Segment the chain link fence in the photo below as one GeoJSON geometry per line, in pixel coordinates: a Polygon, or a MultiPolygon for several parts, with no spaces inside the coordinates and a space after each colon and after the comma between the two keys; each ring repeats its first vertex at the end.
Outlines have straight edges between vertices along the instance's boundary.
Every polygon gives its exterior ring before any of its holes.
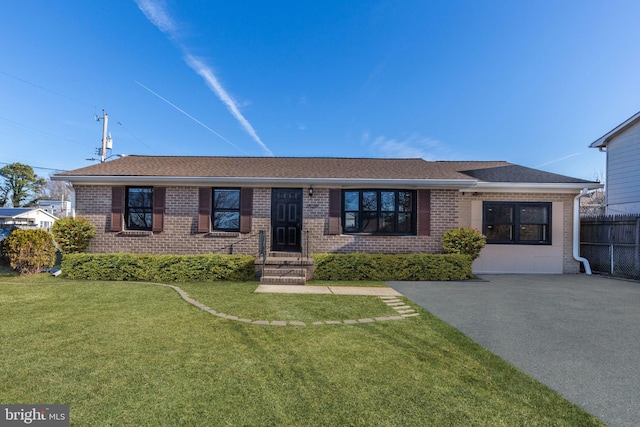
{"type": "Polygon", "coordinates": [[[640,252],[635,244],[630,244],[582,243],[581,244],[581,255],[587,259],[593,272],[627,278],[640,279],[640,261],[639,263],[640,252]]]}
{"type": "Polygon", "coordinates": [[[631,279],[640,279],[640,216],[606,216],[586,218],[581,219],[580,251],[582,256],[588,260],[593,272],[631,279]]]}

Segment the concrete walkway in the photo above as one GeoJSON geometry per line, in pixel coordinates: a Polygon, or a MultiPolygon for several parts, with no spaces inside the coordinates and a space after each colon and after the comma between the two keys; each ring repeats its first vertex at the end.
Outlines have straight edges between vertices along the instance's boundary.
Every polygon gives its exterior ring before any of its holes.
{"type": "Polygon", "coordinates": [[[391,286],[413,301],[487,348],[612,426],[640,426],[640,283],[580,274],[566,275],[481,275],[485,282],[390,282],[391,286]]]}
{"type": "Polygon", "coordinates": [[[276,293],[299,294],[323,294],[346,295],[373,296],[401,296],[400,292],[388,287],[358,287],[336,286],[305,286],[283,285],[259,285],[254,293],[276,293]]]}

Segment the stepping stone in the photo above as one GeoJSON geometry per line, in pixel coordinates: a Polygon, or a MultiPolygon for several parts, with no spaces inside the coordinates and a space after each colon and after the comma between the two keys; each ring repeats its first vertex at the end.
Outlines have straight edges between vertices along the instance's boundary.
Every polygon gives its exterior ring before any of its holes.
{"type": "Polygon", "coordinates": [[[343,323],[346,324],[354,324],[359,323],[355,320],[344,320],[343,323]]]}
{"type": "Polygon", "coordinates": [[[316,321],[311,324],[313,325],[322,325],[325,323],[321,321],[316,321]]]}
{"type": "Polygon", "coordinates": [[[340,321],[325,321],[326,324],[330,324],[334,325],[338,324],[342,324],[342,322],[340,321]]]}
{"type": "Polygon", "coordinates": [[[389,316],[387,317],[376,317],[375,320],[378,321],[385,321],[396,320],[400,320],[405,319],[401,316],[389,316]]]}
{"type": "Polygon", "coordinates": [[[253,321],[252,324],[261,325],[269,325],[269,321],[259,320],[255,321],[253,321]]]}
{"type": "Polygon", "coordinates": [[[393,308],[397,310],[406,309],[411,309],[411,306],[405,305],[401,306],[398,306],[393,308]]]}
{"type": "Polygon", "coordinates": [[[412,317],[419,316],[419,313],[413,313],[411,314],[404,314],[401,316],[406,317],[412,317]]]}
{"type": "Polygon", "coordinates": [[[271,325],[276,326],[286,326],[287,322],[285,321],[273,321],[269,324],[271,325]]]}
{"type": "Polygon", "coordinates": [[[409,310],[398,310],[398,313],[401,314],[406,314],[415,312],[415,310],[411,309],[407,309],[409,310]]]}
{"type": "Polygon", "coordinates": [[[364,318],[362,319],[358,319],[358,322],[361,323],[369,323],[374,322],[374,319],[368,318],[364,318]]]}
{"type": "Polygon", "coordinates": [[[290,320],[289,325],[298,326],[305,326],[307,325],[303,322],[299,321],[291,321],[290,320]]]}

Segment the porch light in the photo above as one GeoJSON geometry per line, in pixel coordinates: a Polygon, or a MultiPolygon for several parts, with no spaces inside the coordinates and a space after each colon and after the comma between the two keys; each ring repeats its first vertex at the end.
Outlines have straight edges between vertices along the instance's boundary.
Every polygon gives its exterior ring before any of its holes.
{"type": "Polygon", "coordinates": [[[313,195],[313,191],[314,191],[312,187],[311,188],[310,186],[308,191],[309,197],[312,197],[313,195]]]}

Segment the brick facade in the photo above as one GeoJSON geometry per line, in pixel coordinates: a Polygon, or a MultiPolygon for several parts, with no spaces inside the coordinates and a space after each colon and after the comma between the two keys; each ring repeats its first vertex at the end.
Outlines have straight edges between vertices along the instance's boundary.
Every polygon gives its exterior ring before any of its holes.
{"type": "MultiPolygon", "coordinates": [[[[228,233],[224,232],[198,233],[198,186],[167,186],[163,232],[158,233],[146,232],[110,232],[111,186],[76,185],[76,214],[90,220],[96,227],[96,236],[92,241],[89,251],[95,253],[110,253],[115,252],[171,254],[237,253],[257,255],[259,250],[258,232],[264,229],[269,239],[271,224],[271,188],[254,188],[251,233],[228,233]]],[[[311,198],[305,188],[303,202],[303,230],[307,231],[305,245],[311,253],[335,252],[406,253],[420,252],[441,253],[441,238],[446,230],[459,226],[477,226],[477,218],[473,218],[473,202],[485,200],[498,201],[533,201],[562,202],[564,207],[562,248],[564,272],[577,272],[578,264],[572,259],[572,224],[573,194],[501,193],[462,193],[457,190],[431,190],[431,219],[430,236],[371,236],[342,234],[330,235],[328,231],[329,205],[329,188],[315,188],[311,198]]]]}

